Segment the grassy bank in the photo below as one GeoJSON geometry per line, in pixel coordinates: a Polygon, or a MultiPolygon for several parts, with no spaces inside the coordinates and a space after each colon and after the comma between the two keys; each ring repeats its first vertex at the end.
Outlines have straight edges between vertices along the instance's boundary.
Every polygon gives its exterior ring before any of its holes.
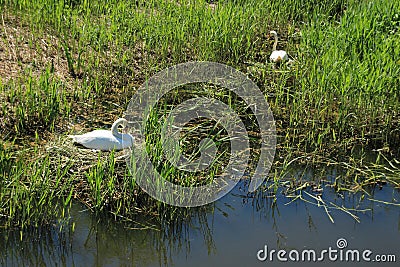
{"type": "MultiPolygon", "coordinates": [[[[106,211],[126,218],[137,212],[160,213],[161,205],[153,202],[138,188],[117,155],[106,153],[100,155],[72,147],[64,138],[69,133],[109,127],[114,120],[122,115],[135,91],[147,78],[166,67],[191,60],[207,60],[228,64],[247,74],[262,90],[274,114],[277,126],[278,148],[270,179],[280,181],[291,164],[318,165],[339,165],[345,172],[331,184],[339,190],[360,190],[383,180],[399,187],[398,161],[400,136],[400,46],[400,4],[391,0],[365,1],[342,0],[326,1],[250,1],[171,1],[167,0],[139,1],[0,1],[1,14],[0,65],[0,132],[2,143],[0,147],[1,199],[0,213],[5,226],[21,226],[49,221],[66,211],[72,199],[78,199],[96,212],[106,211]],[[275,67],[267,62],[274,42],[266,36],[271,29],[277,30],[280,36],[279,49],[285,49],[294,60],[292,66],[275,67]],[[364,150],[378,150],[380,157],[369,163],[364,160],[364,153],[354,154],[364,150]]],[[[162,148],[158,132],[159,122],[178,102],[191,96],[206,96],[218,98],[239,112],[251,137],[252,161],[257,161],[258,126],[242,101],[224,89],[199,86],[177,90],[162,99],[148,129],[148,149],[154,163],[172,180],[184,183],[192,182],[197,177],[183,175],[169,166],[163,169],[162,148]]],[[[188,134],[186,147],[193,154],[201,136],[224,136],[223,130],[201,121],[198,126],[189,125],[187,132],[202,126],[199,136],[188,134]]],[[[219,147],[221,156],[211,173],[216,174],[229,157],[229,150],[222,141],[219,147]]]]}

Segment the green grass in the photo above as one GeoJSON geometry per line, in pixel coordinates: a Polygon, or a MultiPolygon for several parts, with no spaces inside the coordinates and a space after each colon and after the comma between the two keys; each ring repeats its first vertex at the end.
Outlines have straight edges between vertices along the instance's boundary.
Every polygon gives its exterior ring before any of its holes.
{"type": "Polygon", "coordinates": [[[296,76],[300,83],[292,110],[306,110],[305,127],[318,128],[324,129],[318,136],[313,138],[317,144],[331,140],[344,140],[350,135],[365,142],[376,140],[380,140],[382,144],[393,146],[399,141],[399,106],[400,66],[399,61],[400,49],[397,44],[400,39],[400,20],[398,12],[400,4],[386,1],[373,1],[375,2],[357,5],[348,10],[338,23],[326,23],[320,19],[311,23],[303,33],[301,58],[305,65],[296,76]]]}
{"type": "Polygon", "coordinates": [[[60,82],[52,80],[47,70],[42,76],[36,79],[31,76],[24,80],[21,79],[0,87],[3,97],[8,101],[4,102],[2,114],[4,118],[8,118],[6,125],[11,128],[14,127],[15,133],[20,134],[32,133],[33,130],[38,131],[45,129],[53,130],[55,122],[64,112],[67,117],[70,107],[65,98],[64,91],[64,87],[60,82]],[[60,105],[64,102],[64,106],[60,105]]]}
{"type": "MultiPolygon", "coordinates": [[[[399,186],[398,162],[400,135],[400,46],[400,3],[391,0],[363,1],[348,0],[318,1],[279,0],[275,1],[217,1],[215,10],[204,1],[174,1],[166,0],[136,1],[98,1],[0,0],[3,29],[1,33],[2,59],[18,71],[0,70],[0,133],[3,144],[0,148],[1,184],[0,192],[2,225],[9,227],[43,223],[60,215],[53,206],[60,205],[62,214],[74,197],[96,212],[110,212],[116,216],[128,218],[139,211],[162,214],[163,205],[152,201],[135,186],[135,176],[130,175],[115,153],[98,155],[57,144],[69,132],[108,127],[115,118],[122,115],[135,91],[145,80],[166,67],[191,60],[207,60],[228,64],[246,73],[263,91],[276,119],[278,138],[277,156],[270,176],[276,188],[292,164],[319,165],[336,164],[346,171],[333,183],[337,190],[360,190],[382,179],[383,174],[392,185],[399,186]],[[279,49],[285,49],[294,60],[292,67],[274,67],[267,62],[274,42],[266,36],[271,29],[277,30],[280,36],[279,49]],[[358,146],[381,151],[381,159],[368,163],[353,153],[358,146]]],[[[210,122],[189,125],[182,140],[187,153],[195,158],[198,141],[205,137],[215,137],[220,154],[209,173],[193,174],[180,172],[164,162],[159,132],[161,122],[175,105],[192,96],[216,97],[237,111],[249,131],[253,166],[257,159],[259,145],[258,126],[243,101],[226,90],[209,86],[190,86],[180,88],[164,97],[151,116],[147,130],[147,151],[158,170],[171,181],[189,185],[215,179],[229,157],[229,147],[224,140],[225,132],[210,122]]]]}
{"type": "Polygon", "coordinates": [[[49,156],[44,155],[40,157],[36,154],[38,158],[31,160],[23,159],[28,153],[22,155],[0,145],[0,156],[1,178],[0,195],[1,203],[0,210],[2,227],[24,227],[30,225],[38,225],[51,223],[57,217],[62,217],[68,209],[71,202],[72,193],[71,180],[63,180],[71,166],[58,164],[59,162],[52,163],[49,156]]]}

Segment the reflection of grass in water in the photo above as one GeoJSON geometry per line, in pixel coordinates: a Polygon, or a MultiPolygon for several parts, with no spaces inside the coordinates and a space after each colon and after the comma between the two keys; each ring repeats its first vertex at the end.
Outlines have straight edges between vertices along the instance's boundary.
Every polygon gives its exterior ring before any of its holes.
{"type": "Polygon", "coordinates": [[[65,228],[62,222],[57,225],[51,225],[32,227],[34,226],[27,227],[22,235],[21,231],[12,230],[5,233],[1,233],[5,238],[0,244],[0,248],[2,252],[0,255],[0,263],[2,266],[11,265],[25,266],[32,265],[40,265],[44,262],[51,265],[55,265],[61,262],[66,266],[69,258],[73,256],[72,247],[64,245],[72,242],[70,226],[65,228]]]}
{"type": "Polygon", "coordinates": [[[108,213],[99,214],[91,213],[82,205],[74,203],[68,214],[72,219],[72,225],[70,219],[43,226],[29,226],[23,231],[15,229],[2,232],[5,238],[0,244],[0,265],[6,265],[10,263],[24,266],[32,264],[39,265],[44,261],[50,265],[56,265],[61,262],[66,265],[71,265],[71,262],[85,264],[94,262],[93,256],[100,262],[104,262],[104,259],[114,258],[121,265],[146,265],[163,264],[172,265],[174,259],[169,256],[173,254],[185,253],[190,254],[191,250],[192,235],[196,235],[196,239],[201,238],[209,253],[215,253],[215,245],[212,233],[212,220],[210,215],[214,213],[214,205],[192,209],[174,209],[175,218],[186,218],[185,220],[179,219],[171,219],[170,209],[165,209],[159,220],[155,220],[154,216],[141,215],[122,222],[116,222],[115,217],[108,213]],[[87,253],[84,259],[75,256],[87,253]]]}
{"type": "MultiPolygon", "coordinates": [[[[372,202],[376,202],[387,205],[394,206],[400,205],[396,199],[390,198],[387,200],[375,199],[375,193],[380,189],[398,191],[400,183],[399,178],[400,169],[385,159],[378,159],[383,155],[379,155],[375,162],[362,163],[363,159],[352,159],[352,164],[348,164],[345,160],[340,162],[321,158],[317,166],[308,163],[298,164],[291,162],[280,170],[278,179],[272,179],[266,182],[252,197],[253,204],[259,208],[267,210],[276,206],[278,196],[282,200],[283,195],[286,200],[286,205],[294,205],[293,202],[298,201],[302,201],[307,205],[311,205],[317,207],[326,214],[330,221],[334,223],[336,219],[335,214],[340,213],[349,216],[357,222],[361,222],[359,216],[363,214],[373,213],[373,207],[372,202]],[[388,186],[389,183],[395,186],[388,186]]],[[[276,178],[277,172],[274,173],[276,178]]],[[[387,195],[391,196],[392,192],[387,195]]]]}
{"type": "MultiPolygon", "coordinates": [[[[361,4],[356,1],[294,1],[219,1],[215,9],[200,1],[187,5],[169,1],[118,1],[106,5],[101,1],[25,1],[1,2],[0,8],[4,13],[0,58],[11,66],[11,70],[1,69],[0,98],[1,102],[0,121],[2,141],[17,145],[1,149],[2,185],[0,189],[2,219],[10,225],[23,226],[30,223],[50,221],[55,209],[48,208],[54,199],[62,199],[67,208],[72,198],[78,199],[95,211],[108,211],[128,218],[138,210],[150,213],[159,213],[134,183],[116,154],[84,152],[63,143],[54,145],[55,135],[66,132],[73,117],[78,121],[86,118],[94,123],[90,127],[101,127],[121,114],[133,93],[130,88],[139,86],[147,78],[164,67],[189,60],[207,60],[227,63],[244,71],[257,83],[265,94],[276,118],[279,145],[271,176],[278,187],[282,176],[292,164],[307,164],[312,166],[337,165],[347,171],[332,183],[338,191],[362,191],[382,180],[398,185],[398,162],[391,157],[386,161],[382,157],[398,150],[399,134],[399,61],[394,55],[399,55],[399,17],[394,12],[400,8],[397,1],[382,0],[361,4]],[[274,69],[264,61],[269,57],[272,41],[266,39],[266,33],[276,27],[281,38],[280,45],[296,60],[291,69],[284,68],[274,69]],[[378,149],[382,152],[380,161],[366,163],[363,158],[352,155],[342,158],[358,144],[378,149]],[[53,148],[46,152],[38,146],[45,142],[53,148]]],[[[250,135],[252,164],[257,161],[258,133],[254,117],[248,114],[238,99],[221,89],[204,86],[199,89],[189,86],[189,92],[176,91],[163,105],[167,106],[190,95],[204,95],[217,98],[235,107],[243,120],[250,135]]],[[[153,159],[167,175],[187,184],[197,183],[196,177],[176,172],[167,166],[163,169],[161,148],[155,133],[149,136],[149,150],[153,159]]],[[[212,175],[217,175],[227,159],[222,155],[210,171],[212,175]]],[[[184,143],[189,154],[195,153],[198,142],[184,143]]],[[[168,108],[153,118],[163,117],[168,108]]]]}

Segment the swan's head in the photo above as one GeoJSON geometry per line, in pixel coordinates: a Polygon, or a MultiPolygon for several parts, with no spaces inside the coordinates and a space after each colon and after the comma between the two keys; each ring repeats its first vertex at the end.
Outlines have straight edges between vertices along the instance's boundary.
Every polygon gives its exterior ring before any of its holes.
{"type": "Polygon", "coordinates": [[[128,122],[125,118],[120,118],[118,119],[112,124],[115,125],[118,127],[118,126],[122,126],[124,128],[127,126],[128,122]]]}
{"type": "Polygon", "coordinates": [[[277,32],[273,30],[271,32],[270,30],[270,35],[271,35],[275,37],[277,37],[277,32]]]}
{"type": "Polygon", "coordinates": [[[116,120],[113,124],[111,128],[112,133],[115,135],[119,134],[118,131],[118,127],[121,126],[124,128],[128,125],[128,121],[124,118],[120,118],[116,120]]]}

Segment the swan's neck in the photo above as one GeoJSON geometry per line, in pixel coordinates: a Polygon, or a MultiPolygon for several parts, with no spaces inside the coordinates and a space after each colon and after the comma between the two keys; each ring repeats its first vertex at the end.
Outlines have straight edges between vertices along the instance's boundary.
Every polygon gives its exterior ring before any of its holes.
{"type": "Polygon", "coordinates": [[[124,127],[126,126],[127,122],[124,118],[120,118],[114,122],[111,128],[112,134],[117,138],[123,139],[122,138],[122,134],[118,132],[118,126],[121,125],[124,127]]]}
{"type": "Polygon", "coordinates": [[[278,37],[276,33],[274,33],[274,37],[275,41],[274,39],[273,51],[276,51],[277,47],[278,39],[278,37]]]}

